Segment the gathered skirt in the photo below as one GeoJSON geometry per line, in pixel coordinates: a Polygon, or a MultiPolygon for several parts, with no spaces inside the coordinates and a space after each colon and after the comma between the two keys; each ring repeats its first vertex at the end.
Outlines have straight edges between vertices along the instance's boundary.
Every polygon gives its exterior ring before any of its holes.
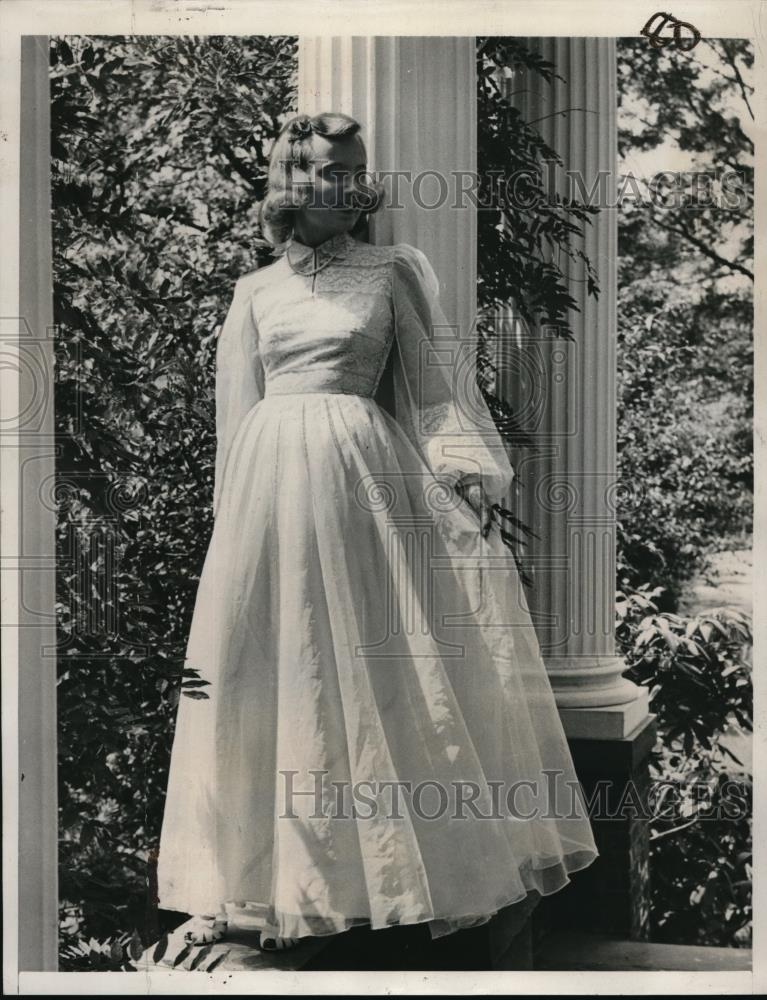
{"type": "Polygon", "coordinates": [[[481,923],[534,890],[545,896],[560,889],[599,855],[513,556],[494,529],[483,539],[474,514],[451,487],[433,478],[397,422],[368,397],[335,393],[269,395],[250,409],[232,441],[222,480],[219,506],[199,584],[185,658],[205,683],[183,691],[179,703],[160,846],[158,874],[160,907],[194,914],[241,908],[256,926],[270,926],[283,936],[326,935],[363,924],[374,929],[428,921],[433,937],[481,923]]]}

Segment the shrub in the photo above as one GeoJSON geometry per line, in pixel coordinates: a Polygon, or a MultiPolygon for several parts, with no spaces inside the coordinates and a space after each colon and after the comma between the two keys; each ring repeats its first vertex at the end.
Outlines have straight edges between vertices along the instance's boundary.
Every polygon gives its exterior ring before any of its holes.
{"type": "Polygon", "coordinates": [[[658,737],[650,761],[653,790],[650,854],[652,940],[718,946],[749,946],[751,937],[751,830],[752,778],[722,740],[733,727],[749,735],[753,729],[753,694],[749,652],[752,636],[749,617],[736,610],[724,608],[686,618],[658,611],[654,599],[662,588],[644,588],[632,594],[618,593],[618,642],[629,666],[626,676],[650,689],[651,710],[657,715],[658,737]]]}

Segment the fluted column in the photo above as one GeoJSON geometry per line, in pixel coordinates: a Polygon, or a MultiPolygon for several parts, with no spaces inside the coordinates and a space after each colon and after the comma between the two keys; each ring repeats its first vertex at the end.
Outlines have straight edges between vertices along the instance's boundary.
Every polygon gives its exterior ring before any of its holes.
{"type": "Polygon", "coordinates": [[[363,124],[370,170],[383,177],[389,197],[386,210],[371,220],[371,241],[382,244],[409,242],[428,255],[440,279],[442,304],[449,321],[458,325],[461,336],[469,333],[476,310],[476,211],[468,196],[457,201],[456,194],[476,171],[476,42],[471,37],[300,37],[299,41],[299,111],[313,114],[328,109],[350,114],[363,124]]]}
{"type": "Polygon", "coordinates": [[[617,209],[615,203],[617,148],[615,39],[591,37],[522,38],[524,45],[552,62],[562,78],[549,85],[535,74],[517,70],[506,82],[508,97],[564,161],[562,167],[549,164],[546,190],[590,200],[602,209],[585,228],[585,236],[573,243],[593,261],[600,289],[598,301],[588,295],[584,269],[579,263],[568,263],[569,291],[581,309],[568,315],[575,341],[552,337],[552,332],[538,327],[504,343],[503,378],[506,396],[519,412],[532,415],[526,427],[537,447],[524,454],[516,469],[526,488],[520,497],[522,515],[541,538],[530,543],[536,583],[530,599],[549,674],[569,735],[623,737],[648,716],[647,692],[621,675],[626,665],[615,653],[615,514],[619,492],[616,469],[617,209]]]}

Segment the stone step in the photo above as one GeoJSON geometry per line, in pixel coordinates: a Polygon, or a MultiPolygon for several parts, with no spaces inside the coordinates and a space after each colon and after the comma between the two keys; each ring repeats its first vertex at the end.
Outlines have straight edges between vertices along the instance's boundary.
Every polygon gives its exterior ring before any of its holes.
{"type": "Polygon", "coordinates": [[[535,948],[534,971],[733,971],[750,972],[752,967],[752,951],[748,949],[670,944],[607,938],[599,935],[564,930],[548,933],[535,948]]]}
{"type": "Polygon", "coordinates": [[[211,945],[191,947],[185,944],[184,935],[194,922],[190,919],[178,927],[164,939],[147,949],[137,964],[140,971],[177,969],[181,971],[250,971],[274,969],[297,970],[304,968],[310,960],[325,948],[328,939],[319,937],[303,939],[299,945],[283,952],[262,952],[258,946],[259,936],[257,931],[250,927],[232,922],[225,940],[211,945]]]}
{"type": "Polygon", "coordinates": [[[361,928],[325,938],[306,938],[296,948],[280,953],[265,953],[258,949],[258,934],[250,928],[233,925],[226,940],[210,946],[188,948],[182,938],[191,921],[179,926],[159,949],[157,944],[148,949],[138,964],[140,970],[218,971],[297,970],[387,970],[483,969],[501,971],[752,971],[752,950],[746,949],[668,944],[620,939],[566,930],[550,932],[532,948],[529,920],[519,924],[510,914],[502,921],[495,920],[488,928],[465,932],[446,949],[444,938],[440,947],[431,944],[423,927],[404,927],[372,932],[361,928]]]}
{"type": "Polygon", "coordinates": [[[226,939],[213,945],[192,947],[185,945],[184,934],[194,923],[191,919],[182,924],[163,940],[147,949],[138,964],[140,971],[177,969],[181,971],[252,971],[265,969],[338,971],[361,970],[485,970],[528,969],[532,967],[532,945],[529,916],[537,903],[535,894],[530,894],[524,902],[503,910],[485,925],[433,940],[425,923],[372,931],[366,927],[356,927],[342,934],[302,939],[300,945],[282,952],[261,952],[258,931],[249,925],[240,912],[231,918],[226,939]]]}

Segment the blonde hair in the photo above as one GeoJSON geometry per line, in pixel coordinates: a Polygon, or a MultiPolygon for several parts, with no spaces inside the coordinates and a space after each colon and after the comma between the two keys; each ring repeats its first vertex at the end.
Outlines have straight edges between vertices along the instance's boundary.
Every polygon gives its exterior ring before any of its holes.
{"type": "MultiPolygon", "coordinates": [[[[307,203],[312,199],[311,186],[294,183],[293,168],[306,172],[311,161],[312,136],[316,134],[331,140],[351,138],[360,132],[362,125],[355,119],[340,112],[322,112],[315,115],[301,114],[294,116],[283,126],[271,150],[268,169],[266,194],[259,207],[258,218],[262,233],[272,245],[277,246],[287,241],[293,233],[293,214],[307,203]]],[[[376,212],[383,204],[383,191],[380,184],[370,183],[357,190],[356,200],[364,215],[376,212]]]]}

